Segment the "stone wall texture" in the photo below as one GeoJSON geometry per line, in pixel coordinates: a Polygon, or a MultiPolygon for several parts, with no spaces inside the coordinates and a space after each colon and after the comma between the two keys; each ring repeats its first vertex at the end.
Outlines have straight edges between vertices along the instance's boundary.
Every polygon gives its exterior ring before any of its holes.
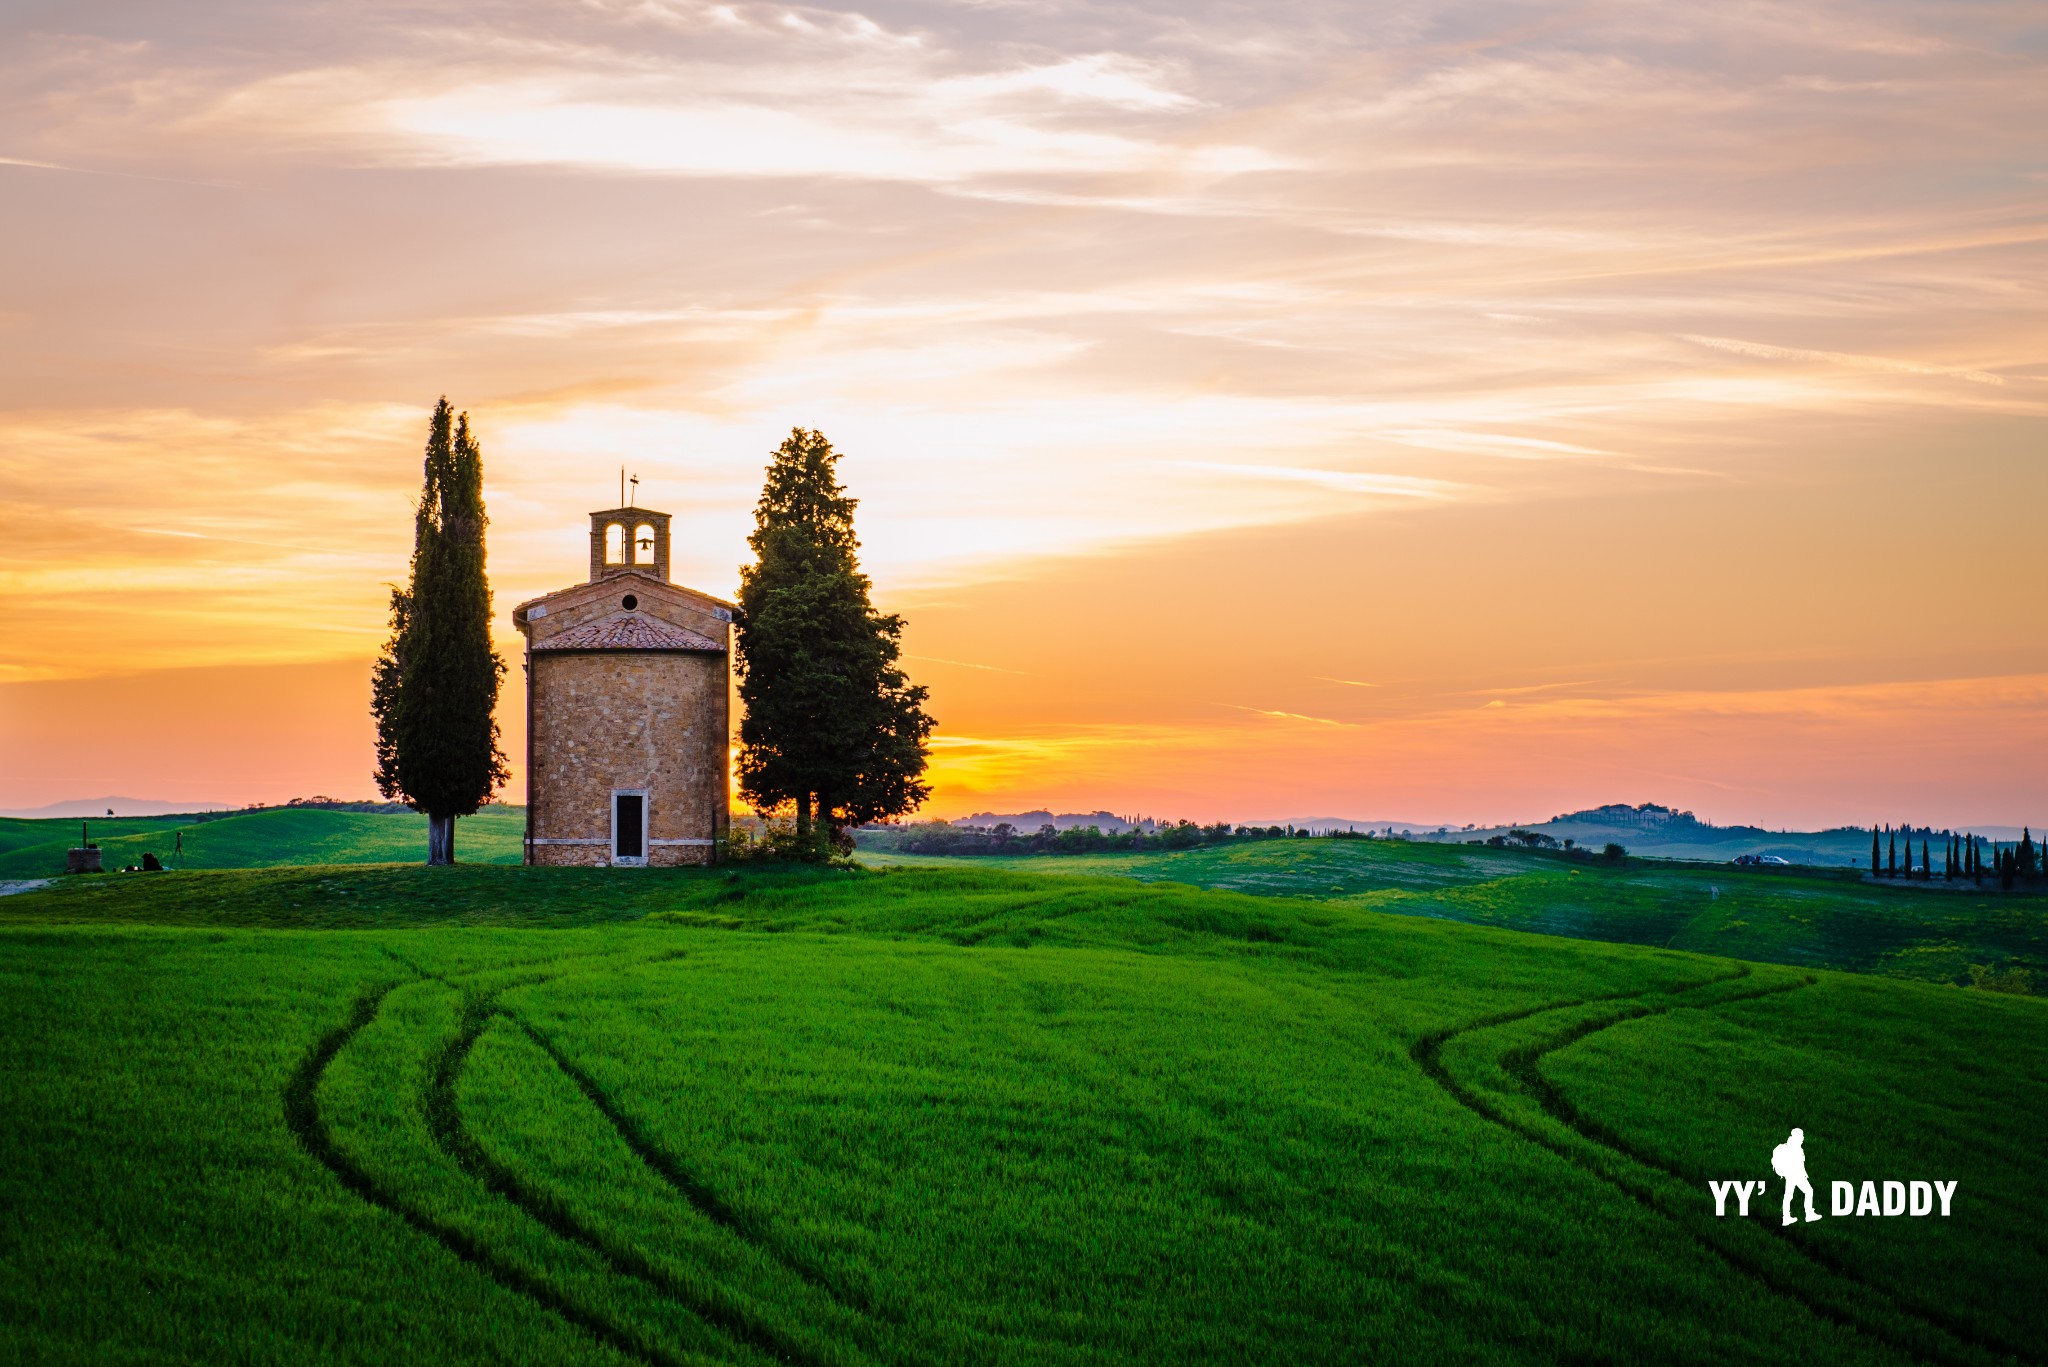
{"type": "Polygon", "coordinates": [[[529,837],[536,841],[564,840],[590,843],[530,845],[530,862],[549,865],[601,865],[611,863],[612,795],[616,789],[647,792],[648,864],[656,866],[710,863],[717,848],[709,843],[664,845],[663,841],[719,841],[728,826],[728,673],[727,654],[644,651],[529,653],[532,718],[529,784],[529,837]]]}

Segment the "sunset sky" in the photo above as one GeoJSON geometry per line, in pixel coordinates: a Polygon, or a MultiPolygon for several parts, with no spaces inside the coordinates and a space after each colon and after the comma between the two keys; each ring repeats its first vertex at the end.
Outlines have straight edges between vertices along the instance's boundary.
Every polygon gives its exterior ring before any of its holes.
{"type": "MultiPolygon", "coordinates": [[[[821,428],[841,451],[879,601],[907,616],[906,649],[936,717],[933,814],[1046,806],[1216,820],[1316,815],[1457,822],[1532,820],[1603,801],[1662,801],[1722,822],[2016,824],[2048,815],[2048,4],[1889,3],[885,4],[857,9],[673,0],[120,4],[12,3],[0,29],[0,808],[112,793],[201,804],[372,794],[367,671],[407,557],[427,412],[441,393],[470,414],[484,449],[499,633],[516,662],[513,604],[583,577],[586,511],[613,504],[623,463],[647,504],[676,514],[676,579],[730,596],[767,455],[793,424],[821,428]]],[[[508,753],[521,758],[516,667],[504,710],[508,753]]]]}

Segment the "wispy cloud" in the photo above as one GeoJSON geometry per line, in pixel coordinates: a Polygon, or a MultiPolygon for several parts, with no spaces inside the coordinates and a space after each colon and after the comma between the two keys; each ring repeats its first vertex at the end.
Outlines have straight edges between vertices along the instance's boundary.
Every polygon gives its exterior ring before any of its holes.
{"type": "Polygon", "coordinates": [[[902,658],[974,670],[1025,677],[1030,677],[1028,672],[990,665],[967,662],[905,652],[902,658]]]}
{"type": "Polygon", "coordinates": [[[1334,491],[1353,494],[1418,499],[1438,499],[1448,497],[1456,491],[1456,486],[1446,481],[1421,477],[1289,466],[1201,461],[1179,462],[1185,468],[1259,480],[1316,485],[1334,491]]]}
{"type": "Polygon", "coordinates": [[[1266,709],[1229,704],[1223,704],[1227,708],[1273,719],[1305,722],[1316,725],[1339,728],[1353,729],[1360,724],[1328,718],[1282,710],[1266,709]]]}
{"type": "Polygon", "coordinates": [[[2006,383],[2001,376],[1968,367],[1946,366],[1902,359],[1843,352],[1787,347],[1723,337],[1683,333],[1684,340],[1731,353],[1763,359],[1816,362],[1860,370],[1947,377],[1983,384],[2000,385],[2006,383]]]}

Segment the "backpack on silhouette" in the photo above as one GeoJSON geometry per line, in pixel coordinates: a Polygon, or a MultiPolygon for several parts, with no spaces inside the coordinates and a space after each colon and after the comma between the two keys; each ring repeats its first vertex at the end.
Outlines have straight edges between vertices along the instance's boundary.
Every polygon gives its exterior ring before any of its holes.
{"type": "Polygon", "coordinates": [[[1790,1169],[1792,1165],[1790,1155],[1791,1145],[1788,1141],[1777,1146],[1772,1152],[1771,1163],[1774,1172],[1781,1177],[1789,1179],[1792,1175],[1790,1169]]]}

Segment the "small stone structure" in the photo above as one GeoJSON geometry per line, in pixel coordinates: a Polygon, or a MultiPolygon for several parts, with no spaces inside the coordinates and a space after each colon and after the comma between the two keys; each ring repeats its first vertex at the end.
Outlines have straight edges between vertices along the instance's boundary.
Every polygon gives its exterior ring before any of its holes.
{"type": "Polygon", "coordinates": [[[102,872],[102,852],[95,844],[78,848],[72,848],[67,851],[67,873],[74,874],[102,872]]]}
{"type": "Polygon", "coordinates": [[[669,582],[670,516],[631,507],[592,513],[590,581],[519,605],[512,618],[527,640],[526,670],[528,703],[526,864],[656,866],[711,863],[728,829],[729,655],[733,605],[669,582]]]}

